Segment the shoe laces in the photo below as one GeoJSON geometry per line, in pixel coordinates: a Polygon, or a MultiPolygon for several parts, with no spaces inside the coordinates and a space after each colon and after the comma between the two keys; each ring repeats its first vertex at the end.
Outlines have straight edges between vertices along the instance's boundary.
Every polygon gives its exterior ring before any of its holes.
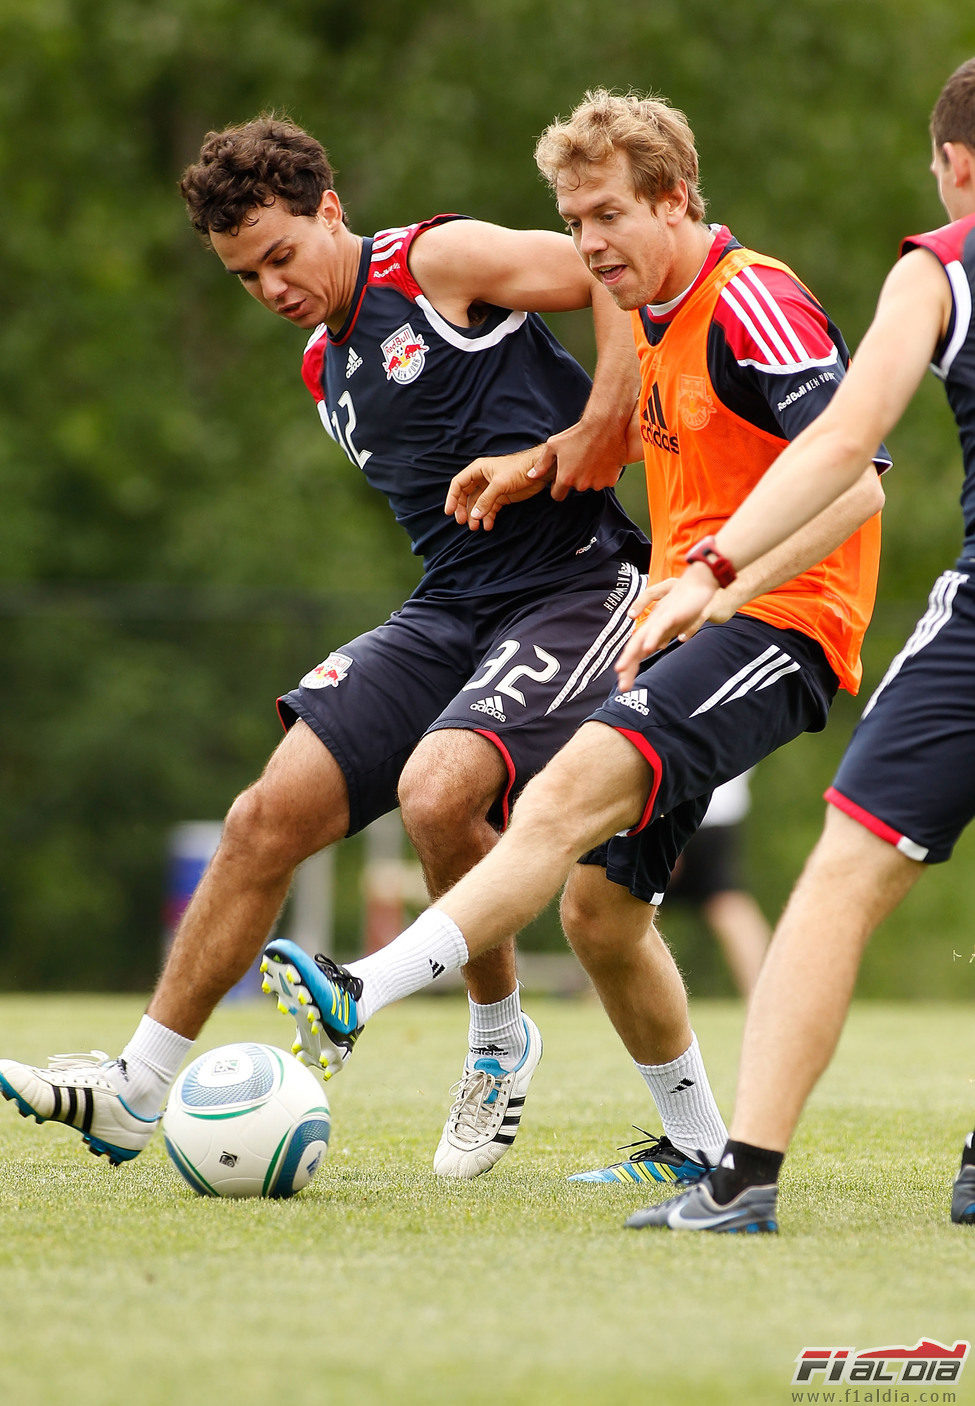
{"type": "Polygon", "coordinates": [[[661,1153],[676,1153],[677,1149],[666,1135],[655,1135],[637,1125],[632,1125],[635,1131],[641,1134],[640,1138],[629,1144],[620,1146],[617,1150],[624,1153],[637,1149],[628,1160],[636,1162],[652,1160],[661,1153]]]}
{"type": "Polygon", "coordinates": [[[464,1075],[449,1091],[454,1097],[449,1116],[449,1121],[455,1131],[462,1135],[479,1136],[493,1116],[497,1093],[503,1083],[484,1069],[465,1070],[464,1075]]]}
{"type": "MultiPolygon", "coordinates": [[[[617,1149],[621,1152],[628,1152],[636,1148],[628,1160],[634,1162],[655,1160],[662,1154],[668,1154],[672,1157],[686,1157],[665,1134],[657,1136],[641,1128],[637,1125],[632,1125],[634,1130],[642,1134],[640,1138],[617,1149]]],[[[694,1158],[710,1172],[715,1166],[701,1149],[696,1149],[694,1158]]]]}
{"type": "Polygon", "coordinates": [[[319,953],[314,956],[315,963],[324,976],[341,990],[351,995],[353,999],[357,1001],[361,998],[363,987],[362,979],[354,975],[345,967],[323,954],[319,953]]]}
{"type": "Polygon", "coordinates": [[[113,1063],[108,1054],[103,1051],[93,1050],[89,1052],[79,1052],[57,1055],[49,1057],[47,1066],[50,1071],[61,1072],[80,1066],[88,1068],[98,1067],[113,1063]]]}

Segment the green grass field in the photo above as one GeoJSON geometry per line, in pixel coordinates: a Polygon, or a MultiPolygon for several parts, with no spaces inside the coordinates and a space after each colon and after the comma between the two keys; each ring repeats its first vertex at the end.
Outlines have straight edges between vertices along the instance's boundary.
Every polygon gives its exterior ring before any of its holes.
{"type": "MultiPolygon", "coordinates": [[[[807,1399],[791,1387],[794,1358],[803,1347],[912,1345],[924,1336],[949,1345],[975,1336],[971,1283],[975,1231],[948,1223],[949,1185],[975,1108],[970,1014],[956,1006],[862,1004],[855,1008],[838,1056],[808,1110],[782,1186],[780,1237],[681,1236],[621,1230],[626,1214],[650,1196],[636,1188],[566,1184],[566,1174],[608,1160],[633,1123],[656,1127],[648,1099],[597,1005],[589,999],[527,1001],[547,1044],[516,1146],[492,1174],[465,1185],[442,1184],[429,1167],[465,1042],[467,1010],[453,996],[405,1002],[378,1016],[330,1093],[334,1129],[328,1161],[311,1187],[290,1202],[200,1201],[177,1179],[159,1138],[130,1166],[113,1171],[67,1130],[20,1119],[10,1104],[0,1105],[0,1396],[12,1406],[281,1402],[441,1403],[588,1406],[627,1399],[681,1403],[781,1403],[807,1399]]],[[[41,1063],[48,1053],[98,1046],[116,1052],[142,1009],[132,998],[0,998],[3,1054],[41,1063]]],[[[723,1110],[730,1110],[742,1016],[734,1003],[702,1003],[694,1020],[723,1110]]],[[[247,1037],[286,1046],[290,1030],[268,1004],[225,1005],[209,1024],[199,1049],[247,1037]]],[[[858,1401],[922,1401],[920,1389],[870,1397],[861,1386],[858,1401]]],[[[975,1365],[969,1364],[953,1399],[975,1401],[975,1365]]]]}

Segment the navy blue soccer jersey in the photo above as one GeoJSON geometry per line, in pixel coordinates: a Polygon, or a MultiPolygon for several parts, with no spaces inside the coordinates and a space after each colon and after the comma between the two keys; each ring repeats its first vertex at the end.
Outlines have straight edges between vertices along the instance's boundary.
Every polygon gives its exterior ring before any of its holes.
{"type": "Polygon", "coordinates": [[[975,214],[934,231],[902,240],[901,252],[905,253],[916,247],[924,247],[944,265],[951,289],[953,307],[948,329],[935,354],[932,369],[944,383],[949,404],[956,421],[962,448],[965,477],[961,498],[965,530],[965,553],[971,555],[975,550],[975,321],[972,316],[975,299],[975,214]]]}
{"type": "Polygon", "coordinates": [[[305,350],[302,371],[325,428],[371,485],[384,495],[425,566],[416,595],[437,600],[555,584],[572,576],[581,565],[618,557],[646,564],[646,539],[628,519],[612,491],[574,493],[556,504],[547,491],[504,509],[491,532],[474,532],[443,513],[450,479],[477,457],[508,453],[537,444],[577,421],[589,396],[591,381],[537,315],[483,304],[477,324],[463,328],[447,322],[428,301],[407,266],[413,240],[430,226],[461,217],[446,215],[364,239],[351,310],[345,325],[335,336],[323,325],[316,329],[305,350]]]}

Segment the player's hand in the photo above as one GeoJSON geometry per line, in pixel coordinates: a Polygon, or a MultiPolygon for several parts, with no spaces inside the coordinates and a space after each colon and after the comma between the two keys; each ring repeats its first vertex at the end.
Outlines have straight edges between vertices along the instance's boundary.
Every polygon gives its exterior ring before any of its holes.
{"type": "Polygon", "coordinates": [[[493,528],[497,514],[503,506],[535,496],[544,488],[550,476],[554,476],[554,467],[549,474],[541,472],[529,478],[529,471],[538,466],[544,445],[507,455],[479,458],[455,475],[449,486],[443,511],[462,525],[467,524],[473,531],[482,526],[486,532],[493,528]]]}
{"type": "Polygon", "coordinates": [[[617,483],[627,460],[624,438],[621,434],[608,435],[604,429],[590,426],[580,421],[565,430],[551,436],[541,448],[537,463],[530,472],[531,477],[547,479],[555,475],[550,495],[557,501],[565,499],[570,491],[596,490],[612,487],[617,483]]]}
{"type": "MultiPolygon", "coordinates": [[[[697,564],[688,568],[681,577],[668,579],[645,588],[630,609],[629,614],[635,621],[634,629],[614,664],[622,692],[632,688],[642,660],[676,639],[688,639],[711,617],[711,607],[717,593],[716,582],[707,564],[697,564]]],[[[720,602],[717,607],[719,617],[723,607],[720,602]]]]}

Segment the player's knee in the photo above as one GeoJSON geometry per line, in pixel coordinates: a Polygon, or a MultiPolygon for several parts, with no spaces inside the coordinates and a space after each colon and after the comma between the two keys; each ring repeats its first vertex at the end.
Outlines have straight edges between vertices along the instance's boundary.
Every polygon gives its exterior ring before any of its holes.
{"type": "Polygon", "coordinates": [[[225,859],[245,866],[252,872],[269,875],[288,871],[314,850],[308,847],[310,842],[293,813],[288,811],[285,800],[263,777],[237,796],[225,818],[221,841],[221,850],[225,859]]]}
{"type": "Polygon", "coordinates": [[[401,776],[398,791],[403,824],[414,845],[421,849],[432,843],[440,847],[453,841],[460,841],[475,824],[483,820],[493,798],[481,795],[480,790],[451,775],[416,764],[408,763],[401,776]]]}
{"type": "Polygon", "coordinates": [[[575,884],[570,880],[560,900],[560,917],[564,933],[573,950],[587,969],[611,958],[614,947],[613,937],[605,906],[597,901],[586,887],[575,884]]]}

